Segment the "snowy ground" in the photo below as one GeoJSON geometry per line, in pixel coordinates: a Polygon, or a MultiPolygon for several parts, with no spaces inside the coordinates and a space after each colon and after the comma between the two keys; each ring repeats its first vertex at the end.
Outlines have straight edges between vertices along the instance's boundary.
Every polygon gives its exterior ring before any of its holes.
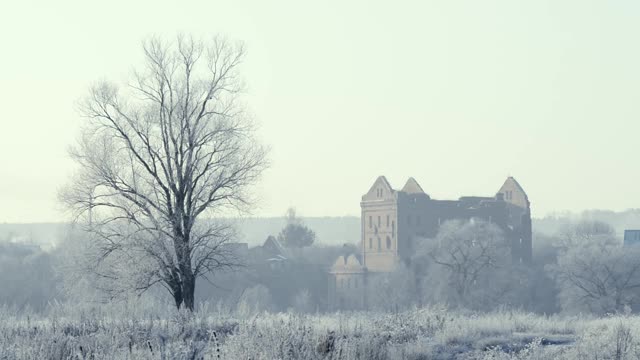
{"type": "Polygon", "coordinates": [[[590,317],[549,317],[506,311],[484,314],[453,312],[436,307],[392,314],[370,313],[343,313],[318,315],[229,313],[215,309],[202,309],[192,316],[167,309],[120,305],[112,305],[94,309],[58,305],[52,307],[46,316],[0,308],[0,359],[272,359],[640,359],[640,317],[620,315],[597,319],[590,317]]]}

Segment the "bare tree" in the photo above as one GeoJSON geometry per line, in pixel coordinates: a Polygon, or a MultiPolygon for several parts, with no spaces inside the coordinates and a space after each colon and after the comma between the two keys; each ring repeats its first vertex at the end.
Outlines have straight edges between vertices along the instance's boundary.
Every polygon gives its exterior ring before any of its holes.
{"type": "Polygon", "coordinates": [[[611,227],[605,223],[592,221],[584,221],[575,225],[565,232],[564,242],[571,245],[561,249],[557,263],[546,266],[549,275],[554,277],[560,286],[559,298],[563,309],[573,311],[587,310],[596,313],[618,312],[623,311],[626,306],[632,307],[640,303],[640,248],[635,246],[623,247],[620,241],[615,239],[615,233],[611,227]]]}
{"type": "Polygon", "coordinates": [[[561,251],[565,251],[573,247],[596,243],[606,243],[613,244],[616,242],[615,233],[615,229],[609,224],[605,222],[597,220],[587,220],[585,219],[573,224],[568,224],[561,229],[559,235],[559,241],[555,246],[561,251]]]}
{"type": "Polygon", "coordinates": [[[502,270],[506,270],[510,260],[510,254],[508,245],[501,231],[496,225],[480,220],[463,221],[457,220],[444,222],[435,239],[425,241],[420,251],[426,254],[435,264],[435,273],[443,272],[443,277],[448,283],[448,288],[454,291],[448,296],[449,300],[464,306],[471,306],[473,302],[479,302],[481,293],[490,296],[489,292],[495,295],[508,290],[508,286],[496,286],[503,283],[505,278],[502,270]]]}
{"type": "Polygon", "coordinates": [[[89,95],[81,105],[81,111],[86,118],[80,142],[72,151],[72,156],[79,165],[80,171],[68,188],[61,193],[61,198],[72,211],[77,221],[85,224],[92,241],[93,267],[105,281],[106,288],[115,294],[125,288],[143,292],[156,284],[164,286],[174,298],[176,306],[193,310],[196,279],[220,270],[235,267],[238,263],[230,243],[235,235],[232,225],[216,219],[233,212],[246,212],[252,203],[249,190],[266,166],[266,149],[255,141],[255,127],[245,113],[239,95],[243,87],[238,70],[244,55],[243,47],[220,38],[205,42],[180,36],[173,43],[151,38],[143,44],[145,65],[123,89],[109,82],[102,82],[91,88],[89,95]]]}
{"type": "Polygon", "coordinates": [[[372,273],[368,275],[366,288],[367,302],[367,306],[371,309],[379,311],[394,311],[405,310],[417,303],[417,297],[415,285],[415,275],[402,262],[395,267],[394,271],[386,273],[372,273]]]}

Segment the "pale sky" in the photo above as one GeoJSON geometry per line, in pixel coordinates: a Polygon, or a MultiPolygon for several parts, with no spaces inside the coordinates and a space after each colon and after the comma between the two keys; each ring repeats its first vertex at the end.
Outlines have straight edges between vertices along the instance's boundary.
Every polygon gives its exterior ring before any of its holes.
{"type": "Polygon", "coordinates": [[[282,215],[290,205],[306,216],[359,215],[359,201],[378,175],[385,175],[397,189],[412,175],[433,198],[457,198],[463,195],[494,195],[508,174],[514,176],[527,191],[536,217],[555,210],[614,209],[640,208],[640,46],[640,2],[631,0],[431,1],[210,1],[48,1],[4,1],[0,13],[0,222],[42,222],[66,220],[56,201],[57,190],[69,179],[73,166],[66,152],[75,139],[81,119],[74,107],[93,81],[126,79],[141,58],[141,40],[156,33],[170,38],[180,32],[203,36],[219,34],[245,42],[248,52],[243,70],[251,112],[260,123],[259,138],[271,147],[271,166],[256,189],[261,200],[254,214],[258,216],[282,215]]]}

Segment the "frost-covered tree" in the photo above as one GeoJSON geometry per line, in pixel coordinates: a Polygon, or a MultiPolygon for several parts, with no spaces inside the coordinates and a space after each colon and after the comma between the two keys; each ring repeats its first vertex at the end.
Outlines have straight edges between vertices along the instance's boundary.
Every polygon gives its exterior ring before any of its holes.
{"type": "Polygon", "coordinates": [[[392,272],[386,273],[371,273],[368,275],[366,291],[367,306],[372,309],[382,311],[392,311],[405,310],[412,305],[416,304],[417,295],[416,293],[414,273],[401,263],[392,272]]]}
{"type": "Polygon", "coordinates": [[[607,243],[612,244],[616,243],[615,230],[611,225],[602,221],[584,219],[576,223],[566,224],[560,231],[558,238],[558,243],[554,245],[561,250],[566,250],[578,246],[597,243],[607,243]]]}
{"type": "Polygon", "coordinates": [[[618,312],[622,311],[627,307],[632,307],[640,303],[640,246],[623,247],[615,238],[612,232],[603,233],[599,231],[595,234],[588,234],[562,251],[558,257],[558,263],[550,265],[546,268],[550,275],[555,278],[559,286],[560,291],[559,295],[561,306],[565,311],[588,311],[600,314],[618,312]]]}
{"type": "Polygon", "coordinates": [[[57,298],[58,294],[59,276],[55,273],[53,264],[54,260],[50,253],[42,251],[39,247],[25,244],[8,242],[0,239],[0,305],[12,305],[20,308],[29,307],[40,310],[45,307],[47,303],[57,298]]]}
{"type": "Polygon", "coordinates": [[[193,309],[196,278],[237,265],[232,248],[226,245],[234,239],[234,228],[227,223],[215,220],[231,212],[246,211],[252,202],[248,192],[266,166],[266,150],[254,139],[254,126],[245,113],[239,95],[242,89],[238,68],[244,56],[244,48],[217,37],[207,42],[179,36],[175,42],[152,39],[144,43],[144,65],[123,88],[106,81],[93,86],[79,108],[85,117],[82,135],[71,155],[79,166],[79,172],[61,196],[79,223],[83,224],[91,242],[92,268],[101,278],[104,289],[114,296],[127,289],[142,293],[156,284],[162,285],[174,298],[176,306],[193,309]]]}
{"type": "Polygon", "coordinates": [[[513,301],[509,296],[515,289],[517,283],[523,280],[513,276],[510,249],[500,229],[496,225],[480,220],[463,221],[458,219],[443,223],[435,239],[424,239],[415,257],[417,261],[430,262],[422,271],[425,276],[420,280],[423,294],[431,301],[444,301],[454,305],[472,308],[485,308],[513,301]]]}

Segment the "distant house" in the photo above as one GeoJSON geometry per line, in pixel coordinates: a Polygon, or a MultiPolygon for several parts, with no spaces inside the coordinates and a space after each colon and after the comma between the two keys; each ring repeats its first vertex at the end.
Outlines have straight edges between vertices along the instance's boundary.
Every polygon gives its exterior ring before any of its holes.
{"type": "Polygon", "coordinates": [[[640,230],[625,230],[624,233],[624,243],[623,241],[624,246],[627,246],[636,245],[640,244],[640,230]]]}
{"type": "Polygon", "coordinates": [[[263,244],[262,246],[257,246],[250,249],[249,250],[252,260],[252,265],[258,268],[262,268],[266,267],[272,269],[280,269],[285,268],[290,261],[291,256],[286,248],[280,244],[280,243],[274,236],[269,236],[263,244]]]}
{"type": "Polygon", "coordinates": [[[254,284],[261,284],[268,288],[273,301],[274,311],[285,311],[293,302],[294,296],[304,289],[310,292],[312,306],[322,310],[327,308],[327,283],[326,278],[327,266],[310,262],[294,250],[285,247],[273,236],[269,236],[262,245],[249,248],[250,266],[250,281],[254,284]]]}
{"type": "Polygon", "coordinates": [[[329,295],[328,296],[328,306],[330,310],[335,310],[339,309],[346,310],[360,310],[365,307],[366,269],[355,254],[345,256],[340,256],[333,265],[330,272],[330,280],[328,286],[329,295]]]}

